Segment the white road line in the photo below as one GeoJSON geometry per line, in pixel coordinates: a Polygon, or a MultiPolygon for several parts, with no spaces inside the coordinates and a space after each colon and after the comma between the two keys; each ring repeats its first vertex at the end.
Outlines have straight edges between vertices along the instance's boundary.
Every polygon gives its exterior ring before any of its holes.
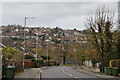
{"type": "Polygon", "coordinates": [[[76,78],[78,79],[78,77],[73,77],[76,78]]]}
{"type": "MultiPolygon", "coordinates": [[[[73,75],[72,75],[68,73],[63,70],[63,66],[61,69],[61,71],[68,75],[73,77],[73,75]]],[[[78,77],[74,77],[74,78],[78,79],[78,77]]]]}
{"type": "Polygon", "coordinates": [[[63,72],[63,69],[60,70],[63,72]]]}
{"type": "Polygon", "coordinates": [[[74,75],[68,74],[69,76],[73,76],[74,75]]]}

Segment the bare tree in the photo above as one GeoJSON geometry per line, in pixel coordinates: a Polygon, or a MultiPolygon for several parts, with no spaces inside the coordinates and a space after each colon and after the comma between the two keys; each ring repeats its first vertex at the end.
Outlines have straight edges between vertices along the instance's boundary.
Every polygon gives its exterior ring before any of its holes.
{"type": "Polygon", "coordinates": [[[96,49],[98,54],[98,58],[101,63],[102,69],[104,68],[102,67],[108,66],[108,62],[111,58],[112,50],[112,30],[114,26],[113,27],[114,23],[114,13],[110,10],[108,8],[101,6],[103,7],[100,7],[97,9],[95,14],[90,15],[88,19],[87,18],[87,22],[86,25],[90,34],[90,38],[89,38],[92,42],[92,43],[96,49]]]}

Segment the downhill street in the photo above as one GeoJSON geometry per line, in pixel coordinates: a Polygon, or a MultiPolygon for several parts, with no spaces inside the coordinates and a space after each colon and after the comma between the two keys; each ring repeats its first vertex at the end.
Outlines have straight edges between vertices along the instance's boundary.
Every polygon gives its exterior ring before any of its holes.
{"type": "Polygon", "coordinates": [[[108,76],[108,77],[103,79],[103,78],[97,76],[99,75],[94,73],[90,72],[92,73],[82,70],[83,69],[80,70],[79,68],[79,71],[75,69],[72,68],[74,67],[66,66],[62,67],[64,66],[59,66],[57,67],[56,65],[55,67],[43,68],[41,71],[41,80],[119,80],[119,79],[112,77],[108,76]]]}

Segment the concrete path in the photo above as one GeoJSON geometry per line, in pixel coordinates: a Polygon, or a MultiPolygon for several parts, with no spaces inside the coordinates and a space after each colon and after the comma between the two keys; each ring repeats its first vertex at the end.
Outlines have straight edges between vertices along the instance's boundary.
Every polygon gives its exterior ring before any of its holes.
{"type": "MultiPolygon", "coordinates": [[[[103,78],[110,78],[108,79],[113,78],[113,79],[116,78],[117,78],[117,80],[119,79],[120,80],[120,78],[118,76],[114,76],[106,75],[102,73],[95,71],[91,70],[91,68],[87,68],[82,66],[82,68],[80,67],[75,67],[74,69],[80,72],[82,72],[88,74],[93,75],[97,77],[103,78]]],[[[107,80],[107,79],[106,79],[106,80],[107,80]]]]}
{"type": "Polygon", "coordinates": [[[26,71],[15,74],[15,80],[40,80],[40,68],[28,68],[30,69],[26,69],[24,70],[26,71]]]}

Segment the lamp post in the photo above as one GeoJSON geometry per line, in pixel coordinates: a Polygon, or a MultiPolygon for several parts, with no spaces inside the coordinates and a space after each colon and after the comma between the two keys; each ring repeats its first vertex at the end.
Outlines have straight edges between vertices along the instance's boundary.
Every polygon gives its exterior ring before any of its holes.
{"type": "Polygon", "coordinates": [[[0,80],[2,79],[2,56],[3,58],[2,51],[2,45],[1,47],[2,41],[2,31],[0,27],[0,80]]]}
{"type": "Polygon", "coordinates": [[[0,45],[0,79],[2,79],[2,55],[3,57],[2,53],[2,49],[0,45]]]}
{"type": "MultiPolygon", "coordinates": [[[[0,51],[0,80],[2,77],[2,52],[0,51]]],[[[1,51],[2,48],[0,48],[1,51]]]]}
{"type": "Polygon", "coordinates": [[[47,53],[46,51],[47,55],[47,64],[49,60],[48,58],[49,54],[48,53],[48,42],[51,40],[45,40],[47,44],[47,53]]]}
{"type": "Polygon", "coordinates": [[[38,33],[36,33],[36,62],[37,62],[38,50],[38,33]]]}
{"type": "Polygon", "coordinates": [[[34,17],[25,17],[24,20],[24,43],[23,48],[24,46],[23,53],[23,71],[24,69],[24,61],[25,49],[26,48],[25,44],[26,36],[25,32],[25,28],[27,25],[27,19],[34,19],[34,17]]]}
{"type": "Polygon", "coordinates": [[[24,69],[24,52],[25,50],[22,46],[21,48],[23,51],[23,71],[24,69]]]}
{"type": "Polygon", "coordinates": [[[64,63],[63,59],[64,60],[63,56],[64,58],[63,51],[64,51],[63,42],[62,45],[62,64],[64,64],[64,63]]]}
{"type": "Polygon", "coordinates": [[[64,50],[65,50],[63,45],[64,41],[63,39],[64,33],[63,31],[62,36],[62,46],[61,44],[62,50],[62,64],[64,64],[64,50]]]}
{"type": "MultiPolygon", "coordinates": [[[[0,80],[2,79],[2,55],[3,57],[2,52],[2,47],[0,45],[0,80]]],[[[2,43],[2,29],[0,27],[0,43],[2,43]]],[[[0,3],[0,12],[2,12],[2,3],[0,3]]],[[[2,24],[2,17],[0,20],[0,24],[2,24]]],[[[1,17],[3,15],[1,14],[0,14],[1,17]]]]}

